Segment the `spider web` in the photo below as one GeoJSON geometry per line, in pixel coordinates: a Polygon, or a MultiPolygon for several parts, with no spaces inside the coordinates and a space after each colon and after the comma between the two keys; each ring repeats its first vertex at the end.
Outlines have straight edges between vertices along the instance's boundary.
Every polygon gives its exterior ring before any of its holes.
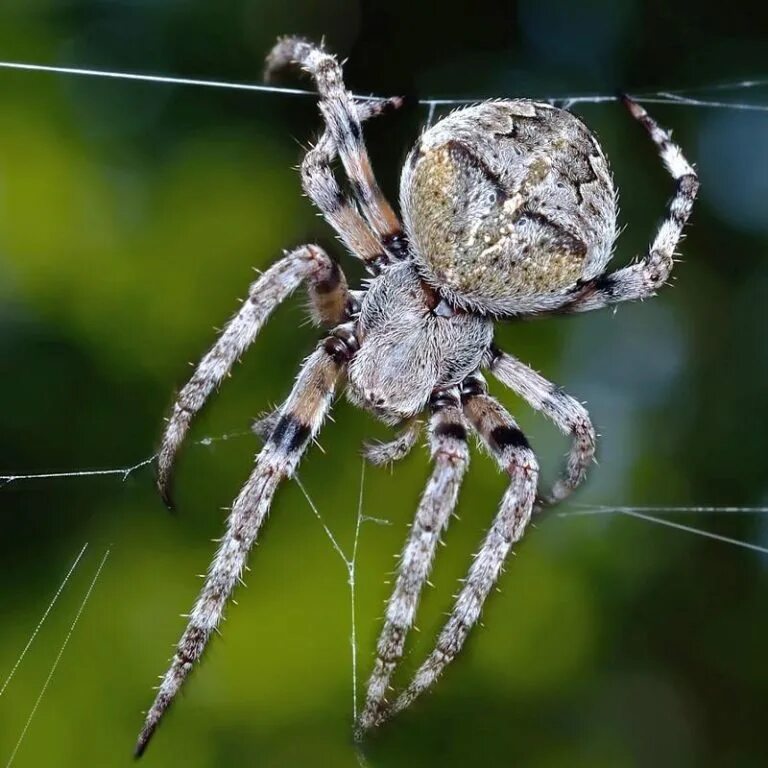
{"type": "MultiPolygon", "coordinates": [[[[184,77],[80,68],[61,67],[20,62],[0,61],[0,68],[33,72],[145,82],[160,84],[216,88],[296,96],[317,96],[316,92],[311,90],[242,82],[188,78],[184,77]]],[[[630,94],[634,99],[643,103],[730,109],[747,111],[768,112],[768,105],[701,97],[706,94],[751,90],[768,86],[768,77],[727,82],[675,90],[645,91],[630,94]]],[[[544,95],[536,98],[567,108],[582,104],[596,104],[614,102],[619,98],[614,94],[582,94],[578,95],[544,95]]],[[[417,103],[428,108],[428,123],[432,120],[437,108],[479,102],[479,98],[420,98],[417,103]]],[[[383,96],[355,94],[355,99],[379,101],[384,100],[383,96]]]]}
{"type": "MultiPolygon", "coordinates": [[[[570,519],[600,515],[621,515],[768,556],[768,548],[759,544],[726,536],[694,526],[670,520],[667,516],[682,515],[708,516],[715,515],[768,515],[768,506],[620,506],[573,504],[569,510],[556,513],[554,519],[570,519]]],[[[313,515],[317,519],[328,542],[344,569],[348,589],[350,662],[351,668],[351,710],[353,722],[357,718],[359,705],[358,641],[357,636],[357,585],[358,563],[362,530],[365,524],[390,525],[390,521],[364,514],[365,461],[362,461],[357,505],[355,510],[352,540],[346,547],[341,544],[339,535],[332,530],[298,474],[293,476],[313,515]]],[[[16,483],[66,479],[77,480],[93,477],[113,476],[124,482],[131,476],[148,468],[157,456],[153,454],[129,465],[102,469],[82,469],[67,471],[4,475],[0,476],[1,487],[16,483]]],[[[107,549],[81,602],[6,764],[6,768],[11,767],[23,742],[111,551],[107,549]]],[[[82,561],[89,544],[85,543],[62,580],[15,662],[0,686],[1,699],[72,576],[82,561]]],[[[192,444],[199,447],[251,435],[251,431],[238,431],[199,439],[192,444]]],[[[358,750],[357,757],[361,766],[367,765],[364,756],[358,750]]]]}
{"type": "MultiPolygon", "coordinates": [[[[64,637],[52,664],[5,765],[6,768],[11,768],[19,751],[68,645],[72,637],[110,554],[109,547],[105,552],[80,603],[67,632],[64,637]]],[[[0,698],[3,695],[54,606],[82,559],[88,546],[87,541],[82,548],[54,594],[43,615],[33,631],[27,643],[0,688],[0,698]]]]}
{"type": "MultiPolygon", "coordinates": [[[[669,518],[682,515],[706,518],[717,515],[735,516],[768,514],[768,506],[644,506],[571,504],[568,509],[550,516],[554,520],[574,520],[599,516],[624,516],[690,535],[698,536],[764,556],[768,554],[768,546],[723,535],[669,518]]],[[[365,467],[363,462],[351,543],[344,547],[297,474],[294,478],[344,571],[348,588],[352,715],[356,718],[358,711],[357,573],[362,530],[366,524],[388,525],[389,521],[364,514],[364,489],[365,467]]],[[[753,94],[768,87],[768,77],[699,85],[688,88],[634,92],[630,95],[640,103],[743,112],[768,113],[768,104],[732,98],[733,94],[753,94]]],[[[0,69],[127,81],[138,81],[164,85],[227,89],[294,97],[317,96],[312,90],[234,81],[198,79],[178,76],[53,66],[22,62],[0,61],[0,69]]],[[[153,453],[123,466],[67,469],[26,473],[8,473],[0,475],[0,490],[12,485],[111,476],[123,482],[135,474],[146,472],[157,456],[153,453]]],[[[11,767],[30,728],[112,550],[108,548],[101,558],[5,765],[11,767]]],[[[76,570],[84,563],[88,544],[85,543],[73,560],[12,666],[0,684],[1,700],[76,570]]],[[[565,108],[589,104],[605,104],[618,101],[612,93],[541,95],[538,99],[565,108]]],[[[446,108],[479,101],[475,98],[423,98],[417,103],[425,109],[426,124],[431,125],[439,113],[446,108]]],[[[252,435],[248,429],[198,439],[193,445],[203,446],[252,435]]],[[[378,95],[355,95],[360,100],[382,100],[378,95]]]]}

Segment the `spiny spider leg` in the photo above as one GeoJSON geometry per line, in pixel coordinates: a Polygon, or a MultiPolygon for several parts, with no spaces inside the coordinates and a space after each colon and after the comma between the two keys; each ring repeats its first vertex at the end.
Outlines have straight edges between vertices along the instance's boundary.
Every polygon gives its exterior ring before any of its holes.
{"type": "MultiPolygon", "coordinates": [[[[312,318],[317,325],[329,329],[333,328],[351,320],[359,311],[359,292],[348,290],[346,279],[335,261],[333,266],[339,269],[339,284],[333,285],[330,281],[308,285],[307,291],[310,301],[310,307],[312,318]]],[[[252,422],[251,429],[254,434],[263,440],[268,438],[280,418],[281,406],[269,410],[263,411],[252,422]]]]}
{"type": "Polygon", "coordinates": [[[404,458],[408,455],[414,446],[421,432],[422,424],[418,419],[412,418],[407,424],[392,440],[385,442],[366,442],[363,446],[363,455],[365,459],[375,465],[381,466],[391,464],[404,458]]]}
{"type": "Polygon", "coordinates": [[[307,280],[311,283],[311,295],[323,296],[326,302],[343,305],[347,299],[346,280],[340,268],[318,245],[307,245],[296,249],[274,264],[250,286],[249,295],[236,315],[231,319],[214,345],[199,363],[192,377],[179,393],[164,433],[158,456],[158,469],[157,486],[166,504],[171,507],[170,481],[175,458],[192,420],[214,390],[228,374],[234,364],[254,341],[261,328],[276,307],[294,291],[302,281],[307,280]]]}
{"type": "Polygon", "coordinates": [[[645,257],[637,263],[612,273],[605,273],[582,284],[557,312],[583,312],[598,309],[615,303],[651,297],[666,283],[673,267],[674,252],[683,235],[683,230],[690,216],[699,186],[698,178],[694,169],[685,158],[680,147],[672,141],[669,133],[657,124],[641,106],[628,97],[624,97],[624,102],[633,117],[641,123],[657,147],[663,163],[676,182],[675,192],[668,204],[666,215],[645,257]]]}
{"type": "Polygon", "coordinates": [[[594,458],[596,439],[595,431],[588,413],[584,406],[557,386],[517,359],[493,346],[489,368],[498,380],[524,399],[532,408],[543,413],[565,434],[573,436],[565,471],[548,494],[540,500],[549,505],[559,503],[570,495],[584,479],[587,471],[594,458]]]}
{"type": "Polygon", "coordinates": [[[461,650],[470,630],[479,618],[483,604],[502,571],[502,567],[512,545],[520,540],[530,519],[536,494],[538,475],[537,460],[526,439],[514,420],[495,399],[485,393],[465,396],[464,413],[502,469],[509,475],[510,481],[501,503],[500,509],[471,567],[457,598],[454,608],[437,641],[436,648],[418,670],[409,686],[399,697],[391,709],[383,713],[380,722],[408,707],[422,693],[434,684],[442,672],[461,650]]]}
{"type": "MultiPolygon", "coordinates": [[[[179,394],[164,434],[158,457],[158,487],[166,505],[172,506],[170,491],[171,474],[175,457],[193,418],[212,392],[229,372],[234,363],[251,343],[270,314],[305,278],[310,280],[309,296],[314,318],[321,324],[332,326],[344,321],[350,297],[345,277],[338,264],[332,260],[317,246],[305,246],[292,252],[275,264],[251,286],[248,300],[227,327],[217,343],[199,364],[192,378],[179,394]]],[[[336,152],[330,135],[326,132],[313,150],[308,151],[302,166],[302,176],[309,195],[340,234],[349,248],[359,248],[361,257],[376,265],[383,259],[381,245],[354,208],[345,201],[329,168],[336,152]],[[340,203],[327,211],[323,208],[321,190],[327,190],[330,200],[340,203]]],[[[357,107],[361,121],[377,116],[402,103],[398,98],[385,101],[360,103],[357,107]]]]}
{"type": "Polygon", "coordinates": [[[341,67],[333,56],[314,44],[297,37],[288,37],[280,39],[267,58],[266,72],[267,76],[278,70],[291,65],[303,67],[314,79],[321,97],[319,106],[339,154],[355,195],[367,220],[387,250],[396,257],[404,255],[405,245],[400,221],[381,191],[375,178],[363,139],[361,126],[352,95],[345,89],[341,67]]]}
{"type": "MultiPolygon", "coordinates": [[[[391,260],[379,239],[370,228],[354,203],[347,199],[339,187],[331,166],[337,155],[337,147],[328,128],[315,145],[307,152],[301,164],[301,179],[304,192],[321,212],[325,219],[338,234],[352,255],[361,259],[374,271],[391,260]]],[[[393,108],[398,108],[402,103],[401,98],[395,97],[384,101],[355,102],[358,118],[362,121],[380,115],[393,108]]]]}
{"type": "Polygon", "coordinates": [[[258,456],[252,473],[233,504],[226,531],[168,670],[163,679],[139,737],[135,752],[137,757],[143,754],[162,717],[203,652],[210,637],[220,621],[225,607],[240,578],[247,558],[269,509],[274,494],[281,480],[291,477],[307,446],[317,433],[330,408],[337,381],[357,344],[349,329],[341,325],[336,336],[329,337],[304,363],[292,391],[266,444],[258,456]]]}
{"type": "Polygon", "coordinates": [[[357,725],[357,737],[376,723],[387,705],[385,699],[393,672],[403,653],[407,634],[413,623],[422,590],[429,574],[438,542],[455,508],[462,480],[469,463],[466,422],[463,416],[458,388],[433,394],[429,427],[431,452],[434,468],[420,503],[406,544],[401,557],[397,579],[386,609],[385,622],[378,641],[375,665],[368,683],[366,703],[357,725]]]}

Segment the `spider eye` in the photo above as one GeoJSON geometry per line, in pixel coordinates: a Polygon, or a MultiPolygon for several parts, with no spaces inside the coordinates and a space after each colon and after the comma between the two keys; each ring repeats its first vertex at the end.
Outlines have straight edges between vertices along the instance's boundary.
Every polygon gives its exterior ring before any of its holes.
{"type": "Polygon", "coordinates": [[[612,181],[602,152],[585,126],[571,114],[529,101],[483,103],[454,113],[426,132],[411,163],[404,170],[401,191],[405,221],[419,271],[428,282],[439,287],[452,303],[473,310],[503,313],[520,311],[531,305],[533,297],[564,291],[586,275],[596,274],[607,262],[615,234],[615,202],[612,181]]]}

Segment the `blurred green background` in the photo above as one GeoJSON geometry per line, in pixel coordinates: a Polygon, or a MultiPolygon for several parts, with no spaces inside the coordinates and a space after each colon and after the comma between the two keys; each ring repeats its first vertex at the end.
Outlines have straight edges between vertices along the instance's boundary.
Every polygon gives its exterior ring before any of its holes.
{"type": "MultiPolygon", "coordinates": [[[[245,293],[255,267],[265,267],[285,248],[313,239],[341,255],[341,248],[301,194],[294,167],[320,123],[311,98],[0,71],[0,473],[128,466],[152,454],[173,394],[245,293]]],[[[767,765],[768,577],[766,556],[623,516],[549,517],[529,532],[464,653],[434,691],[364,748],[369,766],[508,765],[545,768],[767,765]]],[[[258,82],[263,58],[277,35],[298,32],[320,39],[345,58],[348,83],[357,91],[411,96],[411,106],[366,128],[369,147],[383,187],[396,198],[398,168],[427,117],[416,98],[658,91],[768,75],[768,5],[738,1],[727,6],[621,0],[467,3],[356,2],[5,0],[0,11],[0,59],[258,82]]],[[[676,286],[652,301],[601,313],[499,327],[498,342],[587,402],[602,437],[597,465],[577,502],[600,504],[759,504],[767,501],[768,114],[661,104],[650,109],[674,134],[701,172],[702,192],[676,274],[676,286]]],[[[249,472],[257,440],[242,436],[186,447],[177,476],[178,515],[163,510],[147,466],[123,481],[115,477],[16,482],[0,487],[0,680],[5,678],[83,542],[91,547],[0,701],[0,764],[9,758],[104,551],[112,553],[13,763],[17,766],[127,766],[142,715],[194,598],[229,504],[249,472]]],[[[282,489],[228,621],[143,759],[151,766],[357,766],[360,759],[352,746],[349,594],[345,569],[294,483],[282,489]]],[[[429,470],[423,449],[390,471],[367,469],[363,511],[392,525],[363,525],[358,566],[358,635],[362,683],[368,674],[390,573],[429,470]]],[[[194,429],[193,440],[247,431],[251,418],[286,395],[298,365],[317,339],[298,295],[282,308],[194,429]]],[[[576,108],[602,139],[621,190],[623,233],[615,256],[618,265],[644,250],[672,187],[647,138],[615,103],[576,108]]],[[[494,513],[505,483],[488,458],[477,455],[435,571],[403,672],[413,671],[433,641],[456,584],[494,513]]],[[[371,418],[342,402],[300,474],[325,520],[347,548],[352,538],[361,471],[360,442],[388,432],[371,418]]],[[[504,392],[551,477],[566,446],[554,429],[504,392]]],[[[677,516],[675,520],[768,546],[768,528],[758,515],[677,516]]],[[[718,99],[768,104],[768,88],[715,93],[718,99]]],[[[360,277],[358,265],[345,256],[347,275],[360,277]]]]}

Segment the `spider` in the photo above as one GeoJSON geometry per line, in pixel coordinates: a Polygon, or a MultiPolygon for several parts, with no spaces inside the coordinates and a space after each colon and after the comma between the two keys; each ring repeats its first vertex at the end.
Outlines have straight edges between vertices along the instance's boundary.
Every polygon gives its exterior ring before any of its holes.
{"type": "Polygon", "coordinates": [[[302,67],[315,79],[325,131],[300,165],[303,190],[350,251],[373,276],[361,290],[350,290],[339,264],[320,247],[308,244],[286,254],[251,285],[249,296],[178,395],[158,453],[158,489],[169,504],[171,469],[193,418],[251,343],[275,307],[305,281],[315,318],[329,333],[303,364],[287,401],[257,427],[267,439],[251,474],[233,504],[226,531],[140,735],[135,754],[142,754],[162,717],[203,652],[238,581],[279,484],[291,475],[329,412],[335,391],[345,383],[348,400],[403,430],[391,442],[367,447],[367,458],[381,465],[405,456],[418,438],[420,415],[426,413],[433,470],[418,507],[385,616],[365,702],[356,727],[358,736],[405,708],[432,685],[460,651],[512,547],[521,538],[535,509],[564,500],[582,481],[594,455],[596,435],[587,412],[579,402],[493,343],[494,321],[532,315],[581,312],[651,296],[665,284],[698,188],[697,176],[669,135],[635,101],[623,98],[631,114],[647,130],[676,186],[664,219],[646,255],[635,264],[610,273],[606,271],[616,236],[617,198],[607,160],[595,137],[577,117],[549,104],[523,99],[489,101],[457,110],[424,132],[405,162],[400,189],[402,224],[375,181],[360,123],[402,103],[398,100],[357,100],[346,90],[338,61],[321,47],[294,36],[279,40],[267,58],[267,75],[290,64],[302,67]],[[468,434],[474,433],[510,479],[497,515],[477,554],[434,649],[396,700],[387,701],[387,691],[404,647],[439,539],[452,514],[469,460],[468,434]],[[549,493],[537,496],[538,462],[518,424],[497,399],[488,394],[482,371],[488,371],[572,438],[566,469],[549,493]],[[330,167],[338,155],[348,178],[351,196],[343,193],[330,167]]]}

